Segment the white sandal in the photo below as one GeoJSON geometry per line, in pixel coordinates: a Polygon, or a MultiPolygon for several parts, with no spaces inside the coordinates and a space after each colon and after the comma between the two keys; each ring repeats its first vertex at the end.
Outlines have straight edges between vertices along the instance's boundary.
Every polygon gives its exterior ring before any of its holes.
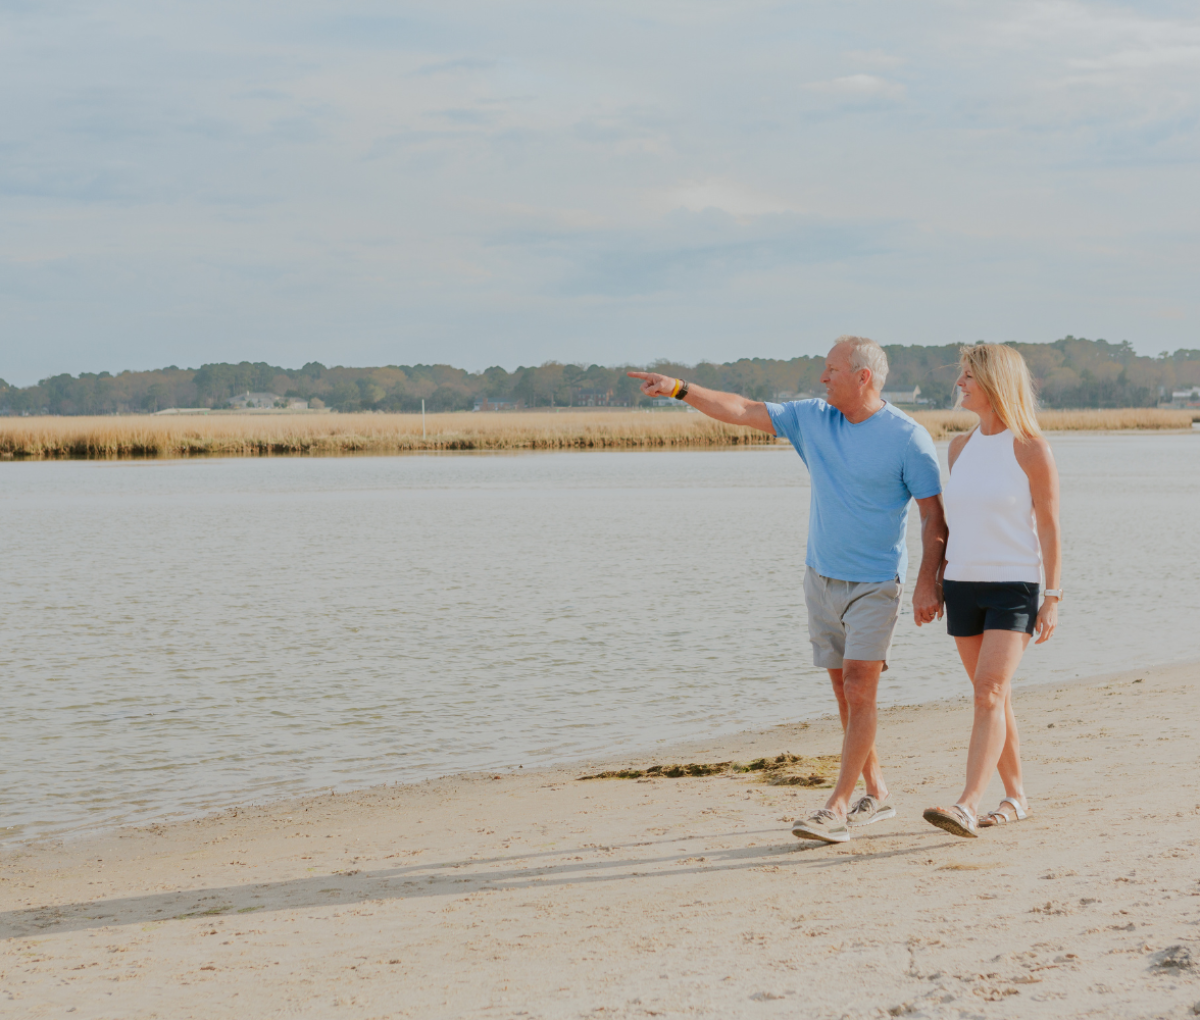
{"type": "Polygon", "coordinates": [[[1016,821],[1023,821],[1028,817],[1028,813],[1015,798],[1006,796],[1000,801],[1001,807],[979,818],[978,823],[980,827],[988,827],[1005,824],[1016,821]],[[1009,818],[1004,812],[1002,807],[1006,804],[1012,805],[1016,815],[1015,819],[1009,818]]]}
{"type": "Polygon", "coordinates": [[[956,804],[949,809],[937,807],[926,809],[923,813],[923,818],[931,824],[954,835],[967,838],[978,838],[978,821],[967,808],[960,804],[956,804]]]}

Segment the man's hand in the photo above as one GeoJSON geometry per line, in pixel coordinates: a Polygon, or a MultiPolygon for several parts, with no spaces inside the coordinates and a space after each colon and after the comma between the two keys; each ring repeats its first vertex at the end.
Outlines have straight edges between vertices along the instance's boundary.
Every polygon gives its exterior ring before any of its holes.
{"type": "Polygon", "coordinates": [[[930,623],[937,619],[941,619],[944,612],[944,601],[938,584],[934,580],[924,577],[919,577],[913,592],[913,609],[915,621],[918,627],[925,623],[930,623]]]}
{"type": "MultiPolygon", "coordinates": [[[[750,400],[734,394],[710,390],[690,382],[685,402],[693,408],[717,420],[728,424],[754,428],[775,435],[775,428],[764,403],[750,400]]],[[[627,376],[641,380],[641,392],[648,397],[672,397],[682,381],[675,377],[649,372],[629,371],[627,376]]]]}
{"type": "Polygon", "coordinates": [[[629,377],[642,380],[640,389],[646,397],[669,397],[673,395],[678,379],[657,373],[631,371],[626,373],[629,377]]]}
{"type": "Polygon", "coordinates": [[[941,618],[944,611],[944,601],[940,583],[948,534],[941,495],[932,496],[916,500],[921,517],[922,559],[913,596],[914,619],[918,626],[941,618]]]}

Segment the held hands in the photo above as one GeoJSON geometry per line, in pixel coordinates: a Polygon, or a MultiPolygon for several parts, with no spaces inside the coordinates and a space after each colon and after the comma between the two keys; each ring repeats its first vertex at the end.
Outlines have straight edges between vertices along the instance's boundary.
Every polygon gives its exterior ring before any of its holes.
{"type": "Polygon", "coordinates": [[[934,581],[919,578],[915,587],[913,595],[913,611],[915,621],[918,627],[926,623],[931,623],[936,619],[941,619],[944,612],[944,600],[942,594],[941,585],[934,581]]]}
{"type": "Polygon", "coordinates": [[[653,373],[630,371],[626,376],[642,380],[640,389],[646,397],[670,397],[674,395],[679,381],[674,377],[653,373]]]}
{"type": "Polygon", "coordinates": [[[1057,619],[1058,599],[1052,596],[1044,599],[1035,621],[1035,630],[1038,634],[1035,644],[1042,644],[1051,637],[1057,627],[1057,619]]]}

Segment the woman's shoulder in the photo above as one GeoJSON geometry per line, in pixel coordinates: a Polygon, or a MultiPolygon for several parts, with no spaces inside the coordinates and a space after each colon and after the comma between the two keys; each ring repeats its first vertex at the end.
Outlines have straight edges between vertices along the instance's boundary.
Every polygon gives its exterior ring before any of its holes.
{"type": "Polygon", "coordinates": [[[1054,458],[1050,443],[1041,434],[1023,439],[1014,437],[1013,450],[1017,462],[1026,472],[1050,469],[1054,467],[1054,458]]]}
{"type": "Polygon", "coordinates": [[[1024,439],[1014,436],[1013,449],[1018,460],[1023,462],[1028,461],[1032,463],[1040,461],[1053,459],[1052,449],[1047,439],[1042,435],[1035,435],[1024,439]]]}
{"type": "Polygon", "coordinates": [[[951,468],[960,454],[973,433],[974,429],[969,432],[964,434],[956,435],[950,442],[948,450],[948,461],[951,468]]]}

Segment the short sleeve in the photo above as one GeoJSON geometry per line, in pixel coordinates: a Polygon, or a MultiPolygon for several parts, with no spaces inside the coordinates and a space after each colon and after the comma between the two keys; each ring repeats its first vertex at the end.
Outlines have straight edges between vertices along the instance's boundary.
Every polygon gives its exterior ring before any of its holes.
{"type": "Polygon", "coordinates": [[[940,468],[934,443],[928,431],[918,425],[914,430],[906,450],[903,471],[904,482],[912,497],[919,500],[940,494],[942,490],[940,468]]]}
{"type": "Polygon", "coordinates": [[[798,409],[801,402],[792,401],[783,404],[770,402],[763,402],[766,408],[778,437],[786,439],[790,442],[802,458],[806,457],[803,442],[803,436],[798,413],[798,409]]]}

